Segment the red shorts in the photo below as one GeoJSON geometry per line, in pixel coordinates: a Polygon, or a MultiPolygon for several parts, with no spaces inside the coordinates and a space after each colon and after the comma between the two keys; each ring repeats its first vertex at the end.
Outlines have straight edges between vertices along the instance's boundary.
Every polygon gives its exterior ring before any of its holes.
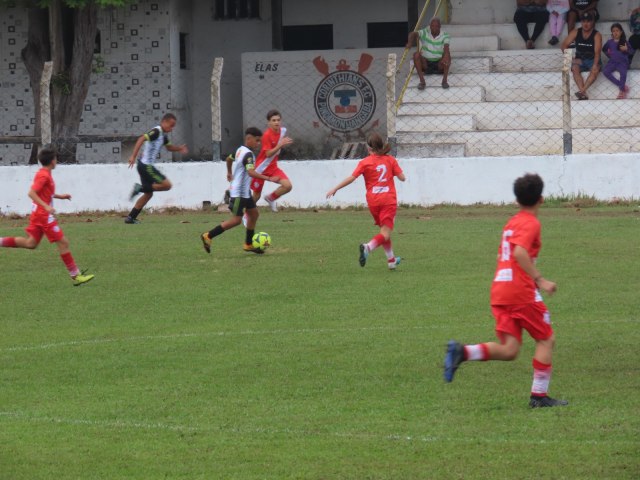
{"type": "Polygon", "coordinates": [[[55,220],[53,222],[45,224],[37,224],[31,223],[25,228],[25,232],[36,240],[37,243],[39,243],[45,234],[50,243],[54,243],[59,241],[65,236],[62,230],[58,224],[55,220]]]}
{"type": "MultiPolygon", "coordinates": [[[[284,171],[283,171],[277,166],[270,166],[261,174],[272,177],[275,176],[279,177],[280,179],[284,179],[288,180],[288,177],[284,171]]],[[[256,178],[252,178],[251,186],[251,190],[255,192],[261,193],[264,185],[265,180],[260,179],[256,178]]]]}
{"type": "Polygon", "coordinates": [[[395,218],[397,209],[397,205],[382,205],[380,206],[369,206],[370,213],[373,216],[375,225],[382,227],[382,226],[386,226],[392,229],[394,228],[395,218]]]}
{"type": "Polygon", "coordinates": [[[516,338],[522,344],[522,329],[526,330],[533,339],[538,340],[547,340],[554,334],[551,325],[550,315],[547,308],[543,302],[535,302],[530,304],[514,305],[492,305],[492,312],[496,320],[496,334],[500,340],[504,340],[503,335],[507,334],[516,338]]]}

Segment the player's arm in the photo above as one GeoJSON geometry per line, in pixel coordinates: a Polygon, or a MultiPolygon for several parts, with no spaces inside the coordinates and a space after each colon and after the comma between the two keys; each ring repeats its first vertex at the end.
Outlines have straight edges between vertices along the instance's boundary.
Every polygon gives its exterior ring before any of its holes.
{"type": "Polygon", "coordinates": [[[556,291],[557,287],[556,283],[546,279],[542,275],[535,265],[525,248],[519,245],[515,245],[513,252],[513,257],[521,268],[530,276],[534,279],[536,286],[548,294],[552,294],[556,291]]]}
{"type": "Polygon", "coordinates": [[[165,145],[166,149],[171,152],[178,152],[182,154],[187,154],[188,152],[188,148],[186,144],[178,145],[174,145],[170,143],[169,143],[165,145]]]}
{"type": "Polygon", "coordinates": [[[137,140],[134,146],[134,148],[128,162],[130,169],[135,164],[141,147],[147,139],[146,134],[142,134],[137,140]]]}
{"type": "Polygon", "coordinates": [[[71,200],[72,196],[70,194],[66,193],[64,194],[55,194],[54,193],[53,198],[58,199],[67,200],[71,200]]]}
{"type": "Polygon", "coordinates": [[[30,189],[28,193],[29,198],[35,203],[40,206],[46,211],[49,213],[54,213],[55,211],[53,207],[42,200],[42,199],[34,189],[30,189]]]}
{"type": "MultiPolygon", "coordinates": [[[[253,178],[261,179],[266,181],[275,182],[279,181],[279,177],[270,177],[257,172],[256,173],[254,163],[255,161],[253,153],[246,153],[242,161],[243,164],[246,170],[248,175],[253,178]]],[[[227,159],[227,165],[229,165],[228,158],[227,159]]]]}
{"type": "Polygon", "coordinates": [[[285,138],[280,139],[278,143],[273,149],[267,150],[265,151],[267,157],[272,157],[277,154],[279,154],[280,150],[284,147],[293,143],[293,139],[287,136],[283,137],[285,138]]]}
{"type": "Polygon", "coordinates": [[[357,178],[352,175],[350,175],[341,182],[335,187],[327,192],[326,197],[327,199],[330,198],[335,195],[337,191],[349,185],[357,178]]]}

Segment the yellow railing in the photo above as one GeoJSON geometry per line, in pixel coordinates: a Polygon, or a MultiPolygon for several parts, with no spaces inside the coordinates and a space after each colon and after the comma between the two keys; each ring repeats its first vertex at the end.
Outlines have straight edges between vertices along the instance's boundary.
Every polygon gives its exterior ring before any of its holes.
{"type": "MultiPolygon", "coordinates": [[[[415,67],[413,64],[410,69],[406,79],[404,83],[396,104],[396,111],[402,102],[403,97],[409,83],[415,67]]],[[[423,20],[431,0],[427,0],[425,3],[415,27],[413,31],[418,31],[421,24],[423,20]]],[[[410,47],[405,47],[401,60],[397,67],[396,74],[398,74],[407,56],[410,47]]],[[[437,16],[437,13],[440,9],[442,5],[442,0],[438,0],[435,11],[437,16]]],[[[448,11],[445,19],[441,19],[445,24],[448,20],[448,11]]],[[[416,41],[416,47],[419,48],[419,38],[416,41]]]]}

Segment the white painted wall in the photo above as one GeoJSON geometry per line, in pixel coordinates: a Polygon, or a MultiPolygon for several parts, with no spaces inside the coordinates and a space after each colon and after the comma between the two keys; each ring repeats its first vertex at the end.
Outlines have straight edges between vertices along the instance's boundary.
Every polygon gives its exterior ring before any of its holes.
{"type": "MultiPolygon", "coordinates": [[[[527,172],[536,172],[542,176],[546,184],[544,194],[550,196],[591,195],[602,200],[640,198],[640,158],[636,154],[588,155],[529,157],[426,159],[399,159],[407,178],[407,182],[397,182],[399,202],[407,204],[428,205],[447,203],[467,205],[478,203],[508,203],[513,201],[512,186],[514,179],[527,172]]],[[[72,201],[56,201],[55,207],[62,213],[86,211],[128,211],[132,205],[128,198],[133,183],[138,180],[138,175],[123,164],[113,165],[62,165],[55,169],[54,176],[58,193],[72,193],[72,201]]],[[[358,160],[311,161],[280,162],[292,181],[294,188],[283,200],[283,204],[303,208],[328,205],[343,206],[364,203],[364,185],[362,179],[342,190],[329,203],[325,198],[325,193],[353,171],[358,160]]],[[[175,185],[171,191],[157,193],[147,206],[151,208],[171,207],[200,208],[204,200],[220,204],[227,185],[224,162],[176,163],[157,165],[175,185]]],[[[33,166],[3,167],[0,182],[0,213],[27,214],[31,210],[27,193],[37,167],[33,166]]],[[[273,185],[268,184],[264,192],[271,192],[273,185]]]]}

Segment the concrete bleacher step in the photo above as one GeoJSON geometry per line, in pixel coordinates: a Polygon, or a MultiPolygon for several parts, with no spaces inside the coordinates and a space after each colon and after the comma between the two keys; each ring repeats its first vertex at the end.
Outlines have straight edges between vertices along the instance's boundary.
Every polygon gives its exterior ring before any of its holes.
{"type": "Polygon", "coordinates": [[[481,35],[458,37],[450,37],[450,51],[463,52],[471,51],[475,52],[482,51],[493,51],[501,49],[500,42],[500,38],[494,34],[490,34],[486,35],[481,35]]]}
{"type": "MultiPolygon", "coordinates": [[[[446,24],[442,26],[442,30],[450,34],[452,43],[454,38],[462,38],[469,37],[471,38],[496,35],[499,38],[500,48],[504,50],[515,50],[524,48],[524,42],[517,30],[515,23],[502,23],[500,24],[484,24],[468,25],[446,24]]],[[[543,32],[538,39],[535,45],[537,50],[542,51],[558,49],[560,45],[552,46],[547,43],[551,36],[549,32],[549,25],[547,24],[543,32]]],[[[601,21],[596,24],[596,28],[602,35],[604,42],[610,38],[611,25],[615,22],[609,21],[601,21]]],[[[560,39],[564,39],[568,35],[566,24],[560,39]]],[[[628,25],[628,17],[620,21],[627,29],[628,25]]],[[[529,32],[533,33],[533,24],[529,24],[529,32]]]]}
{"type": "MultiPolygon", "coordinates": [[[[492,72],[512,73],[521,72],[546,72],[555,71],[560,72],[563,65],[563,55],[560,48],[548,50],[518,50],[520,49],[477,52],[461,52],[460,55],[466,58],[481,56],[482,57],[490,57],[492,60],[492,72]]],[[[456,56],[452,53],[452,64],[455,63],[456,56]]]]}
{"type": "MultiPolygon", "coordinates": [[[[466,74],[483,72],[490,73],[493,69],[492,58],[488,56],[474,56],[472,57],[458,57],[452,63],[450,71],[451,74],[466,74]]],[[[406,57],[404,62],[400,69],[401,70],[400,77],[403,80],[413,66],[412,53],[406,57]]]]}
{"type": "Polygon", "coordinates": [[[473,131],[477,129],[475,115],[444,115],[439,114],[435,115],[407,116],[398,117],[396,124],[396,130],[399,132],[405,132],[418,131],[423,132],[427,131],[432,132],[445,131],[473,131]]]}
{"type": "Polygon", "coordinates": [[[637,153],[640,149],[640,127],[626,127],[624,128],[584,128],[574,129],[572,132],[573,139],[572,143],[573,147],[573,153],[637,153]]]}
{"type": "MultiPolygon", "coordinates": [[[[616,86],[611,82],[601,73],[593,85],[587,91],[590,101],[597,100],[609,100],[616,99],[619,92],[616,86]]],[[[627,100],[632,99],[640,99],[640,71],[634,70],[628,72],[626,84],[630,89],[627,95],[627,100]]],[[[572,99],[576,99],[575,94],[577,90],[575,83],[571,77],[570,84],[572,99]]],[[[585,80],[588,76],[588,72],[581,74],[585,80]]]]}
{"type": "Polygon", "coordinates": [[[409,132],[430,131],[434,122],[433,118],[442,117],[439,127],[441,131],[458,131],[455,123],[447,122],[447,118],[455,118],[455,116],[473,116],[476,130],[551,129],[562,128],[562,102],[558,101],[532,102],[496,102],[474,103],[402,105],[398,111],[396,126],[397,132],[409,132]]]}
{"type": "Polygon", "coordinates": [[[397,156],[403,158],[448,158],[465,157],[465,144],[447,144],[439,143],[435,144],[429,143],[404,143],[397,146],[397,156]]]}
{"type": "Polygon", "coordinates": [[[424,103],[426,98],[431,103],[451,103],[474,102],[481,102],[485,101],[485,91],[483,87],[460,87],[444,89],[440,86],[436,87],[429,87],[424,90],[417,90],[417,82],[409,86],[405,92],[403,99],[403,103],[424,103]]]}
{"type": "MultiPolygon", "coordinates": [[[[484,73],[450,74],[448,82],[453,92],[460,87],[468,87],[479,86],[485,89],[485,100],[489,102],[500,102],[558,100],[562,98],[562,72],[532,72],[530,73],[484,73]]],[[[440,87],[442,77],[438,75],[426,75],[425,80],[427,87],[440,87]]],[[[408,88],[416,88],[418,83],[418,76],[414,73],[408,88]]],[[[425,102],[430,102],[430,98],[426,95],[411,97],[421,99],[425,102]]]]}
{"type": "Polygon", "coordinates": [[[561,129],[548,129],[544,130],[477,131],[473,132],[426,132],[412,133],[398,132],[397,137],[398,148],[401,152],[401,146],[413,144],[458,144],[465,145],[465,156],[500,156],[504,154],[506,145],[509,146],[509,155],[550,155],[563,153],[563,133],[561,129]]]}

